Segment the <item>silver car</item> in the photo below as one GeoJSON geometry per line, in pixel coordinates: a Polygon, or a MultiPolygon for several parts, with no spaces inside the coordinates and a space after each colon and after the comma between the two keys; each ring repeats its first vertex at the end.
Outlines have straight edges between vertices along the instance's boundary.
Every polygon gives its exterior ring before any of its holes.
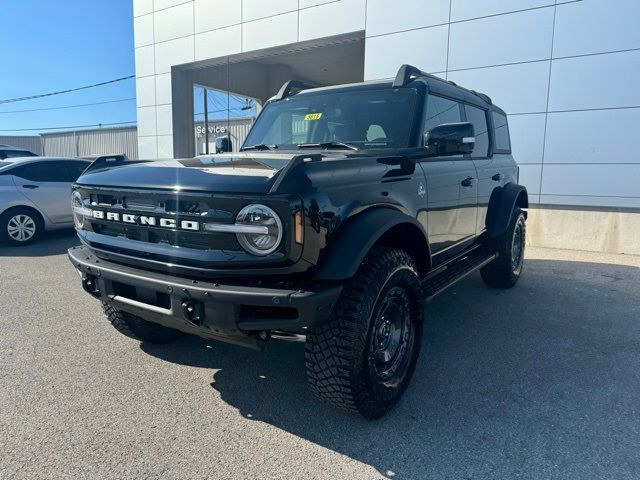
{"type": "Polygon", "coordinates": [[[16,245],[26,245],[37,239],[44,231],[69,227],[73,226],[73,221],[70,200],[71,185],[92,162],[75,158],[33,157],[18,157],[0,160],[0,242],[16,245]]]}

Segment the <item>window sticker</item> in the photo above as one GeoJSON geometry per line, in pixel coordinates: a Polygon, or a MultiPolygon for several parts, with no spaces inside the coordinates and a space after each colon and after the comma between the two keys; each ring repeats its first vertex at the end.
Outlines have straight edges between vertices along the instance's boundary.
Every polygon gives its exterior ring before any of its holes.
{"type": "Polygon", "coordinates": [[[308,113],[310,114],[306,114],[304,118],[304,121],[313,121],[321,119],[322,115],[322,113],[308,113]]]}

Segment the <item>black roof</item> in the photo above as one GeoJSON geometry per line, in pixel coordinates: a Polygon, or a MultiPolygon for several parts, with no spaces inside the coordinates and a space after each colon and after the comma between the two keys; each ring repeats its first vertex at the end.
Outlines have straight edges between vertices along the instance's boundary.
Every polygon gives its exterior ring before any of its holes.
{"type": "Polygon", "coordinates": [[[504,114],[505,112],[493,103],[488,95],[462,87],[451,81],[446,80],[431,74],[426,73],[413,66],[404,64],[400,67],[395,78],[392,82],[387,80],[381,81],[370,81],[343,85],[319,87],[306,83],[293,80],[285,83],[273,100],[277,100],[301,93],[310,93],[320,91],[349,91],[374,88],[399,88],[413,85],[417,82],[424,84],[430,92],[454,98],[487,109],[499,112],[504,114]]]}

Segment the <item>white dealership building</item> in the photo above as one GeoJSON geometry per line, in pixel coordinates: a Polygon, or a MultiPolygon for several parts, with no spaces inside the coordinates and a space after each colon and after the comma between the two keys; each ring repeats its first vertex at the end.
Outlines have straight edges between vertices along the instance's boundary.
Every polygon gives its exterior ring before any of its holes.
{"type": "Polygon", "coordinates": [[[276,93],[285,81],[293,78],[324,85],[392,78],[401,64],[407,63],[488,95],[509,114],[513,153],[520,166],[520,177],[530,194],[529,240],[536,245],[640,254],[640,154],[637,147],[640,112],[640,0],[229,0],[134,0],[134,15],[139,157],[144,158],[169,158],[195,155],[194,126],[203,120],[194,110],[194,91],[202,87],[256,100],[257,106],[276,93]]]}

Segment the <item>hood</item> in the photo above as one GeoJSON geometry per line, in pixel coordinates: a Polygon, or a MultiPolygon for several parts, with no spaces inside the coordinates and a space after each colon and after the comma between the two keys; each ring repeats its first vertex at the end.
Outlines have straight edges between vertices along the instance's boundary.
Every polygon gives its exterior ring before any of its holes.
{"type": "Polygon", "coordinates": [[[88,186],[133,188],[231,193],[268,193],[275,181],[278,174],[296,155],[292,154],[256,153],[235,153],[205,156],[188,159],[165,160],[142,162],[122,163],[103,169],[89,170],[77,180],[77,185],[88,186]]]}

